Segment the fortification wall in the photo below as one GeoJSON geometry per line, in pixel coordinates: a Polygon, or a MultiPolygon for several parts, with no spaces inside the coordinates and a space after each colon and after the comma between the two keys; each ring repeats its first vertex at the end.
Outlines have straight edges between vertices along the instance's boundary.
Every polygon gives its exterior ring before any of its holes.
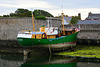
{"type": "MultiPolygon", "coordinates": [[[[33,28],[32,21],[31,17],[26,17],[28,18],[0,18],[0,44],[1,48],[4,47],[4,48],[8,47],[6,48],[10,47],[14,48],[14,47],[18,48],[16,47],[21,47],[17,41],[17,35],[19,31],[24,30],[31,30],[33,29],[32,26],[33,28]]],[[[83,24],[81,25],[80,25],[80,29],[81,29],[79,33],[78,34],[78,39],[77,44],[81,44],[85,43],[86,45],[89,44],[100,44],[100,24],[85,24],[85,25],[83,24]]],[[[61,25],[61,19],[57,18],[49,18],[51,23],[52,23],[52,26],[55,27],[60,27],[61,25]]],[[[40,28],[43,24],[44,25],[47,27],[48,26],[47,21],[48,20],[36,20],[40,28]]],[[[35,22],[35,29],[37,30],[38,28],[35,22]]],[[[65,26],[66,28],[71,26],[72,25],[67,25],[65,26]]],[[[74,25],[74,27],[78,27],[79,25],[74,25]]]]}
{"type": "MultiPolygon", "coordinates": [[[[28,18],[0,18],[0,40],[14,40],[18,39],[16,38],[19,31],[24,30],[32,30],[33,24],[32,26],[32,21],[31,17],[26,17],[28,18]]],[[[78,39],[100,39],[100,24],[83,24],[81,25],[80,26],[81,30],[78,35],[78,39]]],[[[50,22],[52,23],[52,26],[56,27],[60,27],[61,23],[61,19],[55,18],[50,18],[50,22]]],[[[44,25],[47,27],[48,25],[47,20],[36,20],[40,28],[43,24],[44,25]]],[[[38,30],[38,28],[35,22],[35,29],[38,30]]],[[[72,25],[66,25],[68,26],[64,26],[66,27],[70,27],[72,25]]],[[[75,25],[73,26],[77,27],[80,25],[75,25]]]]}
{"type": "MultiPolygon", "coordinates": [[[[31,17],[27,17],[29,18],[0,18],[0,40],[17,40],[17,38],[16,38],[19,31],[24,30],[32,30],[33,29],[32,26],[33,28],[32,21],[31,17]]],[[[52,22],[52,26],[57,27],[55,26],[59,27],[61,24],[61,20],[60,20],[56,18],[52,19],[54,18],[50,18],[50,22],[52,22]]],[[[43,24],[44,25],[47,26],[48,24],[47,25],[47,20],[36,20],[40,28],[43,24]]],[[[36,31],[38,28],[35,22],[35,27],[36,31]]]]}
{"type": "MultiPolygon", "coordinates": [[[[78,34],[78,39],[100,39],[100,24],[83,24],[79,25],[73,25],[75,27],[79,27],[80,25],[80,32],[78,34]]],[[[70,27],[71,25],[66,25],[66,27],[70,27]]]]}
{"type": "Polygon", "coordinates": [[[81,29],[80,27],[80,31],[78,35],[78,39],[100,39],[100,24],[86,24],[84,25],[80,25],[81,29]]]}

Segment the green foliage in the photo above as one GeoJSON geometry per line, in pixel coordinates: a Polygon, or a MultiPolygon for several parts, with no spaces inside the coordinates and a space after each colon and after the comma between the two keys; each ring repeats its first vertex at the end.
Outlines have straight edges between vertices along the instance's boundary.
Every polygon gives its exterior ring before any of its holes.
{"type": "Polygon", "coordinates": [[[36,16],[35,19],[40,19],[45,20],[47,18],[44,16],[36,16]]]}
{"type": "Polygon", "coordinates": [[[10,17],[16,17],[17,15],[18,14],[12,13],[10,13],[10,17]]]}
{"type": "Polygon", "coordinates": [[[35,17],[40,16],[50,17],[54,17],[54,16],[46,11],[42,10],[34,10],[33,14],[34,14],[35,17]]]}
{"type": "Polygon", "coordinates": [[[0,17],[2,17],[1,15],[0,17]]]}
{"type": "MultiPolygon", "coordinates": [[[[10,13],[10,15],[5,15],[2,17],[32,17],[32,12],[27,9],[22,9],[20,8],[16,10],[15,13],[10,13]]],[[[52,17],[54,16],[46,11],[42,10],[34,10],[33,14],[34,12],[34,17],[37,19],[46,19],[46,17],[52,17]]]]}
{"type": "Polygon", "coordinates": [[[14,12],[16,13],[10,13],[10,16],[13,17],[31,17],[31,11],[30,11],[26,9],[18,9],[14,12]]]}
{"type": "Polygon", "coordinates": [[[27,9],[20,9],[20,8],[15,11],[16,14],[25,13],[29,12],[29,10],[27,9]]]}
{"type": "Polygon", "coordinates": [[[72,16],[71,24],[77,24],[77,23],[80,18],[79,16],[72,16]]]}
{"type": "Polygon", "coordinates": [[[84,46],[80,45],[80,47],[78,44],[75,50],[76,51],[71,52],[67,52],[59,53],[57,54],[62,55],[74,56],[87,57],[89,57],[100,58],[100,46],[92,46],[88,45],[90,46],[86,45],[84,46]]]}
{"type": "Polygon", "coordinates": [[[3,17],[9,17],[9,15],[3,15],[3,17]]]}

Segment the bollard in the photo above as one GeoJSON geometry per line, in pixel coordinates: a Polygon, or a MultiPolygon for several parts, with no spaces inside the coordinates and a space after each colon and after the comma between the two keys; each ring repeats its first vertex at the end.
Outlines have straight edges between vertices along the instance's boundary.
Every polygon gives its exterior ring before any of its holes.
{"type": "Polygon", "coordinates": [[[97,44],[98,46],[100,42],[98,41],[97,40],[97,44]]]}
{"type": "Polygon", "coordinates": [[[28,51],[26,50],[23,51],[24,56],[27,56],[28,55],[28,51]]]}
{"type": "Polygon", "coordinates": [[[51,48],[49,46],[49,52],[50,56],[52,53],[51,52],[51,48]]]}
{"type": "Polygon", "coordinates": [[[25,56],[24,55],[23,60],[27,60],[27,56],[25,56]]]}

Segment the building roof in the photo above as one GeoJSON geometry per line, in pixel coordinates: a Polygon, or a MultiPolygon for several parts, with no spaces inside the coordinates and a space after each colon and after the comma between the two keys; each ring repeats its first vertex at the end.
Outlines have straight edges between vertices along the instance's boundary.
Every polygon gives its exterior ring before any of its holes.
{"type": "Polygon", "coordinates": [[[77,24],[100,24],[100,20],[79,20],[77,24]]]}
{"type": "Polygon", "coordinates": [[[68,25],[70,23],[67,21],[71,21],[72,17],[64,17],[64,25],[68,25]]]}
{"type": "Polygon", "coordinates": [[[90,12],[87,18],[85,19],[87,19],[94,20],[92,19],[99,20],[100,18],[100,13],[96,13],[94,14],[90,12]]]}

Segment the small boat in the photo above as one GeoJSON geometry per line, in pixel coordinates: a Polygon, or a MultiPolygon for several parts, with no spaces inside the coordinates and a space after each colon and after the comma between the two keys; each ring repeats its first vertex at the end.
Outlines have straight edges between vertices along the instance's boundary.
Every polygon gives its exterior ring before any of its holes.
{"type": "Polygon", "coordinates": [[[34,18],[32,13],[32,17],[33,21],[32,19],[33,23],[33,30],[32,31],[30,30],[27,31],[27,30],[19,32],[17,38],[17,39],[21,46],[24,46],[22,47],[27,46],[39,47],[43,47],[58,48],[69,47],[76,46],[77,35],[79,31],[79,29],[77,28],[73,28],[73,27],[70,29],[65,29],[64,24],[64,17],[62,12],[62,26],[63,28],[54,27],[50,26],[52,27],[47,26],[49,27],[41,26],[40,31],[36,32],[35,30],[34,23],[34,18]]]}

